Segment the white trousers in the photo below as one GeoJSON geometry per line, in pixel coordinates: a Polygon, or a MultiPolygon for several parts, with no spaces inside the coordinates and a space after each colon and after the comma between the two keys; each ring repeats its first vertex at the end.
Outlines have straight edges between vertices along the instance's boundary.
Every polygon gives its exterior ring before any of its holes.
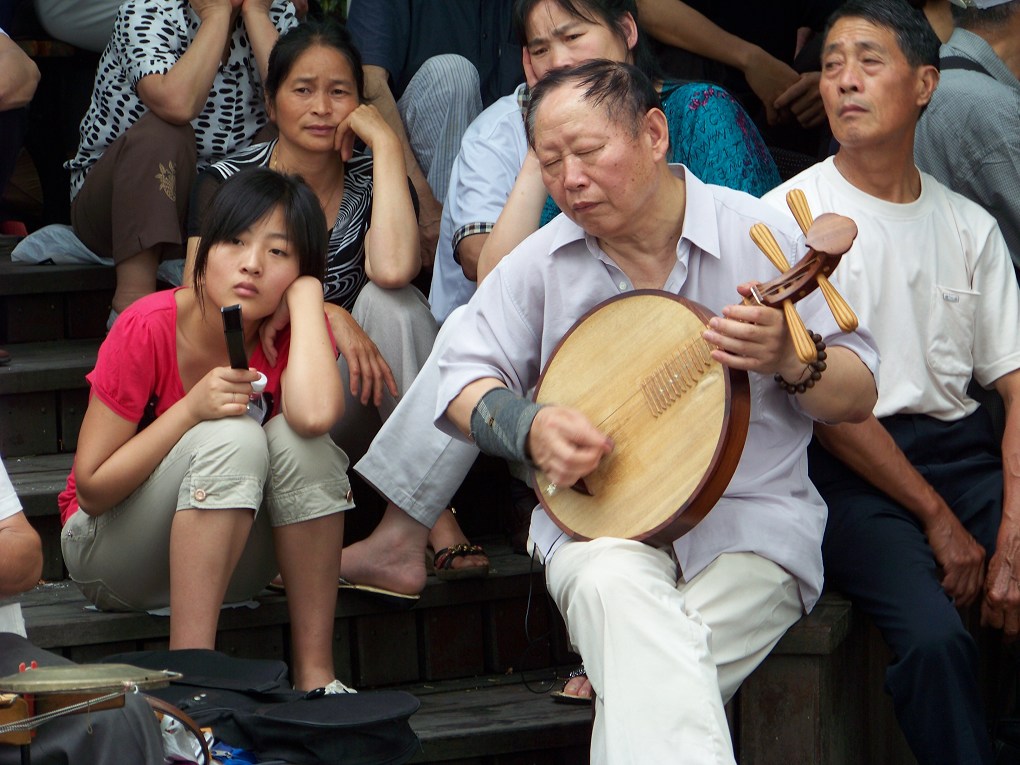
{"type": "Polygon", "coordinates": [[[724,553],[689,582],[677,577],[677,565],[668,552],[628,540],[604,538],[565,544],[545,563],[548,588],[566,621],[571,642],[582,658],[597,698],[590,762],[601,765],[679,763],[702,765],[735,762],[724,710],[724,704],[803,612],[795,578],[775,563],[752,553],[724,553]]]}

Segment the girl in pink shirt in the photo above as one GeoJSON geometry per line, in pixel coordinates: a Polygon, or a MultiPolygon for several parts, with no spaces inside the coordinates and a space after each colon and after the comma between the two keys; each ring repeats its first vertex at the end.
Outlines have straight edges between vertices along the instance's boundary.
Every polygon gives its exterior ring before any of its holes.
{"type": "Polygon", "coordinates": [[[322,279],[326,246],[324,218],[316,197],[301,180],[259,168],[230,178],[218,190],[206,219],[195,264],[194,286],[146,296],[122,313],[99,352],[96,368],[88,377],[93,391],[80,433],[75,465],[62,501],[62,548],[69,573],[91,601],[103,610],[152,610],[170,607],[170,649],[213,648],[221,604],[251,599],[280,569],[287,581],[293,645],[292,681],[298,689],[347,690],[334,676],[331,644],[344,510],[351,508],[346,456],[329,439],[329,428],[342,413],[344,399],[333,343],[324,318],[322,279]],[[252,369],[231,369],[219,309],[241,305],[244,343],[252,369]],[[272,404],[264,425],[245,413],[259,371],[266,375],[272,404]],[[290,325],[278,339],[276,366],[270,365],[260,347],[260,328],[269,319],[290,325]]]}

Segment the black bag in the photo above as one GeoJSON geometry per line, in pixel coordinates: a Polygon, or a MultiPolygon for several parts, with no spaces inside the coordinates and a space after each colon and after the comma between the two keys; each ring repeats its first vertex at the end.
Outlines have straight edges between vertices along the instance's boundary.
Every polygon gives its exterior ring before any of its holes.
{"type": "Polygon", "coordinates": [[[415,697],[403,691],[374,691],[326,696],[292,690],[287,682],[287,665],[280,661],[234,658],[212,650],[190,649],[134,652],[104,658],[105,662],[126,663],[150,669],[166,669],[182,673],[183,678],[167,687],[148,692],[176,706],[201,725],[212,727],[215,737],[235,747],[250,750],[263,759],[278,759],[297,764],[382,765],[406,762],[421,748],[407,720],[421,705],[415,697]]]}

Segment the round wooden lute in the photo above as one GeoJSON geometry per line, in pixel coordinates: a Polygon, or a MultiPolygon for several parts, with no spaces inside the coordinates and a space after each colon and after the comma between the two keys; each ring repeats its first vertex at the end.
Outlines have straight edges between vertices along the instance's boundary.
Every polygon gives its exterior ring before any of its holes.
{"type": "MultiPolygon", "coordinates": [[[[655,544],[673,540],[692,528],[714,505],[729,482],[743,448],[750,416],[749,384],[746,373],[728,369],[712,359],[701,335],[712,313],[703,306],[668,292],[641,289],[606,301],[581,318],[555,350],[535,389],[536,402],[568,405],[583,412],[598,429],[614,440],[614,450],[584,482],[584,490],[537,491],[540,500],[555,522],[574,538],[587,539],[605,536],[635,539],[655,544]],[[640,326],[640,339],[633,331],[640,326]]],[[[537,471],[536,487],[547,488],[549,479],[537,471]]]]}
{"type": "MultiPolygon", "coordinates": [[[[699,523],[724,493],[742,454],[750,417],[750,395],[747,374],[714,361],[702,334],[713,313],[704,306],[664,291],[639,290],[605,300],[579,319],[553,351],[534,391],[536,403],[568,406],[578,410],[614,442],[613,452],[604,458],[597,469],[572,488],[557,487],[540,471],[535,472],[535,490],[540,502],[556,524],[574,539],[586,540],[604,536],[632,539],[656,545],[669,544],[699,523]]],[[[805,256],[776,279],[756,287],[748,302],[783,308],[795,342],[807,333],[791,304],[818,288],[819,279],[831,273],[858,233],[852,220],[832,214],[820,216],[808,242],[823,243],[831,252],[810,248],[805,256]]],[[[772,236],[756,228],[752,237],[764,250],[772,236]]]]}

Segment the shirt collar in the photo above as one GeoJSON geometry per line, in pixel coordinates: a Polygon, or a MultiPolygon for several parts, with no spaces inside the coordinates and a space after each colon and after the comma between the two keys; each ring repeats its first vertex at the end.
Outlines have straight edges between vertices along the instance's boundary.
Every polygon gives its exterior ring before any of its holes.
{"type": "Polygon", "coordinates": [[[687,242],[717,259],[721,257],[721,247],[719,237],[719,227],[715,204],[715,198],[705,183],[700,180],[682,164],[670,164],[670,169],[676,177],[685,179],[686,199],[683,228],[677,245],[678,259],[687,242]]]}

